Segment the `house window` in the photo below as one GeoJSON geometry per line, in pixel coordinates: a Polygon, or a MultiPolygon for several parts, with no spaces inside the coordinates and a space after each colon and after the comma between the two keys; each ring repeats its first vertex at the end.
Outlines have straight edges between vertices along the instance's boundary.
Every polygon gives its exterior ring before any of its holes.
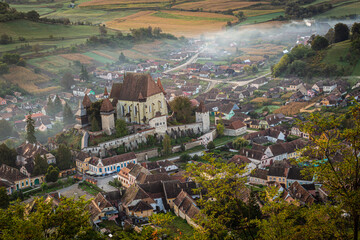
{"type": "Polygon", "coordinates": [[[24,186],[24,182],[22,182],[22,188],[24,186]]]}
{"type": "Polygon", "coordinates": [[[99,172],[102,172],[102,168],[99,168],[99,172]]]}

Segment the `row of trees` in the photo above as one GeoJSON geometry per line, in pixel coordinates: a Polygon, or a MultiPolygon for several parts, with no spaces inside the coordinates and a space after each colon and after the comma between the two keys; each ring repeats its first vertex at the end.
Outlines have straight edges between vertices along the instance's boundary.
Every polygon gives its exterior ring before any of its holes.
{"type": "MultiPolygon", "coordinates": [[[[354,50],[356,49],[356,43],[359,35],[360,30],[359,23],[354,23],[350,31],[347,25],[342,23],[336,24],[334,29],[330,29],[325,36],[314,36],[310,39],[311,43],[311,48],[303,45],[298,45],[292,49],[290,53],[284,55],[276,65],[272,66],[272,72],[273,76],[277,77],[283,75],[294,75],[302,77],[313,75],[339,75],[344,73],[343,69],[339,69],[336,65],[332,66],[324,64],[320,65],[308,64],[306,60],[316,55],[318,51],[325,49],[332,43],[341,42],[347,40],[351,37],[353,41],[354,50]]],[[[356,51],[351,51],[349,54],[353,56],[356,54],[356,51]]],[[[358,58],[354,59],[357,60],[358,58]]]]}

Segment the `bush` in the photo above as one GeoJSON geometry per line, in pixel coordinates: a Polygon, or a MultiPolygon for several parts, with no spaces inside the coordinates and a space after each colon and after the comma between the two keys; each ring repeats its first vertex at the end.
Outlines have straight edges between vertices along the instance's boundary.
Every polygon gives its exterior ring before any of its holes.
{"type": "Polygon", "coordinates": [[[311,43],[311,48],[316,51],[322,50],[328,47],[329,45],[329,41],[324,37],[320,36],[316,36],[314,40],[311,43]]]}
{"type": "Polygon", "coordinates": [[[213,141],[210,141],[207,145],[207,149],[211,150],[215,149],[216,146],[215,145],[213,141]]]}
{"type": "Polygon", "coordinates": [[[187,162],[191,160],[191,156],[188,154],[182,154],[180,157],[180,161],[183,162],[187,162]]]}

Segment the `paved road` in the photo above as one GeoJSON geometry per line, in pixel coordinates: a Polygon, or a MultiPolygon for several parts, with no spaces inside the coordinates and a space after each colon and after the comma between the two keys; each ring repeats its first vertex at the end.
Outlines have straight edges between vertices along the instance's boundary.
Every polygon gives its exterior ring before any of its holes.
{"type": "Polygon", "coordinates": [[[168,73],[179,70],[180,69],[184,68],[188,65],[193,63],[197,61],[199,54],[203,52],[205,49],[205,48],[201,50],[189,59],[189,60],[182,64],[178,66],[168,70],[164,71],[164,73],[168,73]]]}

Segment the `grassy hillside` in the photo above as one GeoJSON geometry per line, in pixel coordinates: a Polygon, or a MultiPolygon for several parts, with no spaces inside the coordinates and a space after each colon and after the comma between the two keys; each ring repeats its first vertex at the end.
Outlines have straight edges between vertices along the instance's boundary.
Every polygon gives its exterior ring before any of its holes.
{"type": "Polygon", "coordinates": [[[67,39],[72,38],[85,38],[95,34],[93,32],[98,32],[98,28],[94,26],[77,26],[69,25],[69,26],[57,24],[48,24],[28,21],[26,20],[15,20],[17,21],[4,22],[0,22],[0,34],[6,34],[11,36],[16,39],[19,37],[24,37],[29,40],[44,39],[48,39],[51,34],[55,38],[62,38],[62,37],[67,39]]]}

